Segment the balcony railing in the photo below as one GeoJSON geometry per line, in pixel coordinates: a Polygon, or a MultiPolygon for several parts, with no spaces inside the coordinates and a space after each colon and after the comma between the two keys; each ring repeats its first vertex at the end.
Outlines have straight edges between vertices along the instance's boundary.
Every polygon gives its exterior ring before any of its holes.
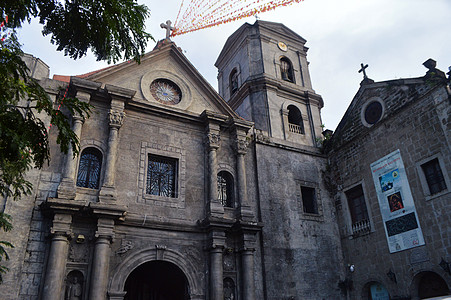
{"type": "Polygon", "coordinates": [[[289,131],[294,133],[303,134],[304,134],[303,128],[300,126],[295,124],[289,123],[289,131]]]}
{"type": "Polygon", "coordinates": [[[369,220],[366,219],[352,224],[352,234],[355,235],[360,235],[369,233],[371,230],[371,225],[369,220]]]}

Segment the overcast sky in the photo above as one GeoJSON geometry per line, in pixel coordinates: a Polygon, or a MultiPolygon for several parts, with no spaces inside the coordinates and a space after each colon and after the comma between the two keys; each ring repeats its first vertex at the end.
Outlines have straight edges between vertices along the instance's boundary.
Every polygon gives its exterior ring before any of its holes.
{"type": "MultiPolygon", "coordinates": [[[[307,40],[309,66],[314,90],[323,97],[325,105],[322,111],[322,119],[327,128],[335,129],[357,90],[362,77],[358,72],[361,63],[369,64],[367,71],[368,76],[375,81],[424,76],[426,70],[421,64],[429,58],[436,59],[438,68],[446,72],[451,64],[451,0],[305,0],[300,3],[278,8],[274,11],[258,15],[261,20],[283,23],[307,40]]],[[[186,34],[172,39],[183,50],[185,55],[215,89],[217,89],[217,71],[214,64],[227,38],[245,22],[255,23],[255,16],[223,25],[186,34]]],[[[92,55],[75,61],[56,51],[56,47],[50,44],[49,37],[41,37],[41,26],[35,20],[31,25],[25,24],[18,34],[24,51],[40,58],[51,67],[51,75],[76,75],[86,73],[107,66],[106,62],[96,62],[92,55]]],[[[174,22],[182,0],[149,1],[137,0],[151,8],[151,17],[146,21],[147,30],[158,40],[165,37],[165,31],[159,28],[159,24],[169,19],[174,22]]],[[[156,43],[150,41],[147,51],[151,51],[156,43]]]]}

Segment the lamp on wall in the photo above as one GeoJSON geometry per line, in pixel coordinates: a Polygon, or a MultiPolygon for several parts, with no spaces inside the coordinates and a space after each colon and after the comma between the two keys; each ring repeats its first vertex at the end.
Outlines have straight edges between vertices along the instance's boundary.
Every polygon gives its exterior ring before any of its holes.
{"type": "Polygon", "coordinates": [[[396,284],[397,284],[396,274],[390,269],[387,273],[386,276],[387,274],[388,278],[396,284]]]}
{"type": "Polygon", "coordinates": [[[338,284],[338,286],[340,289],[342,293],[342,294],[346,296],[352,289],[353,291],[353,285],[352,274],[354,273],[355,269],[355,265],[353,264],[348,264],[346,270],[346,275],[344,280],[340,280],[338,284]]]}
{"type": "Polygon", "coordinates": [[[445,261],[442,256],[441,261],[439,264],[442,269],[447,273],[450,275],[451,275],[450,264],[450,263],[445,261]]]}
{"type": "Polygon", "coordinates": [[[85,242],[85,236],[81,234],[79,234],[76,239],[76,243],[81,244],[85,242]]]}

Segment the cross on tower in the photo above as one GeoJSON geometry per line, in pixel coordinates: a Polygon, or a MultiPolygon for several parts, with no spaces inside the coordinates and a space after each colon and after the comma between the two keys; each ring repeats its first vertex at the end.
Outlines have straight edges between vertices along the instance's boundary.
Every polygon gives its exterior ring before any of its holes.
{"type": "Polygon", "coordinates": [[[171,31],[175,30],[173,29],[175,28],[171,26],[172,23],[169,19],[168,21],[167,19],[166,24],[165,23],[161,23],[160,26],[161,28],[166,29],[166,39],[170,39],[171,31]]]}
{"type": "Polygon", "coordinates": [[[368,64],[364,65],[365,64],[361,63],[361,68],[358,72],[360,73],[363,72],[364,78],[365,79],[369,78],[368,77],[366,74],[366,71],[365,70],[368,66],[368,64]]]}

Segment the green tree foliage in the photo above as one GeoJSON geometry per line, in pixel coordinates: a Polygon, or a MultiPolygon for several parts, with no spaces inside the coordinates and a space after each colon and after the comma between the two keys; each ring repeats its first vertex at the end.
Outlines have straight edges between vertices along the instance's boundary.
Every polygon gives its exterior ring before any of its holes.
{"type": "MultiPolygon", "coordinates": [[[[1,213],[3,214],[0,214],[0,229],[6,232],[12,229],[12,225],[10,222],[11,218],[9,215],[5,214],[1,213]]],[[[4,258],[6,260],[10,259],[5,249],[5,247],[14,248],[14,246],[10,243],[6,241],[0,240],[0,264],[4,258]]],[[[8,268],[2,265],[0,265],[0,284],[3,280],[3,279],[2,275],[8,271],[8,268]]]]}
{"type": "MultiPolygon", "coordinates": [[[[30,22],[32,18],[39,18],[40,23],[44,25],[42,35],[51,35],[51,42],[73,59],[83,57],[90,48],[99,60],[115,62],[123,58],[138,60],[144,52],[148,40],[153,38],[144,31],[144,22],[150,13],[146,6],[137,4],[135,0],[6,0],[0,2],[0,22],[2,26],[0,35],[0,197],[16,198],[31,193],[32,185],[25,177],[26,172],[32,168],[41,168],[50,158],[47,128],[41,117],[49,120],[52,125],[58,129],[57,140],[62,152],[66,153],[71,146],[74,154],[78,154],[78,138],[71,129],[69,115],[77,114],[83,117],[89,117],[90,105],[70,97],[64,97],[58,100],[59,107],[54,104],[39,83],[29,75],[29,71],[22,59],[23,53],[14,31],[25,21],[30,22]]],[[[0,211],[0,232],[12,230],[11,217],[0,211]]],[[[0,261],[9,259],[6,248],[13,248],[12,244],[6,241],[0,240],[0,261]]],[[[8,269],[0,263],[0,284],[2,281],[2,276],[8,269]]]]}
{"type": "Polygon", "coordinates": [[[53,0],[5,0],[0,3],[1,22],[8,16],[8,27],[13,28],[20,27],[25,20],[29,21],[34,17],[39,18],[40,23],[44,25],[43,35],[51,35],[51,42],[56,45],[58,50],[63,50],[65,54],[75,59],[82,57],[90,48],[99,60],[106,60],[110,62],[116,62],[122,58],[129,59],[133,58],[138,61],[140,56],[144,53],[148,40],[153,39],[150,34],[146,33],[144,23],[145,19],[150,16],[150,11],[146,6],[137,4],[136,0],[67,0],[63,1],[53,0]]]}
{"type": "MultiPolygon", "coordinates": [[[[78,138],[71,129],[70,119],[55,107],[46,92],[35,79],[30,76],[28,68],[22,59],[23,53],[13,33],[9,38],[0,43],[0,62],[2,66],[0,73],[0,194],[9,197],[16,199],[23,194],[30,194],[32,185],[25,178],[25,172],[32,167],[41,168],[45,162],[50,159],[49,144],[46,124],[37,116],[43,113],[50,118],[50,123],[58,128],[57,140],[62,152],[66,153],[71,145],[76,155],[78,151],[78,138]]],[[[73,98],[66,97],[59,100],[63,108],[71,114],[78,114],[84,117],[88,116],[90,105],[73,98]]]]}

